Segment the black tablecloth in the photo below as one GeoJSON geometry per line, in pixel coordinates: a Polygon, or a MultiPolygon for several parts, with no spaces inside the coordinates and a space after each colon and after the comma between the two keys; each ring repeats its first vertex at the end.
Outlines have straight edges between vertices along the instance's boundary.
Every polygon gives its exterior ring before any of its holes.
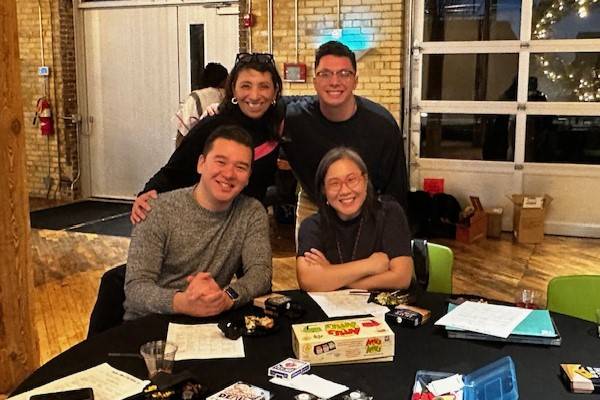
{"type": "MultiPolygon", "coordinates": [[[[409,399],[416,371],[420,369],[464,373],[469,373],[506,355],[512,356],[516,367],[520,398],[525,400],[583,398],[569,392],[560,379],[560,363],[579,363],[598,366],[600,359],[600,340],[596,335],[596,326],[592,323],[558,314],[552,315],[563,340],[560,347],[450,339],[445,336],[444,329],[432,324],[444,314],[446,306],[444,295],[424,293],[416,300],[419,305],[432,311],[432,319],[423,326],[416,328],[391,327],[395,333],[395,357],[393,362],[353,364],[333,366],[312,366],[311,373],[347,386],[360,389],[380,399],[409,399]]],[[[147,372],[143,359],[109,358],[108,352],[137,352],[141,344],[148,341],[166,338],[168,322],[188,323],[213,322],[249,311],[251,305],[216,318],[195,319],[181,316],[151,315],[119,326],[78,344],[50,361],[36,371],[17,388],[15,394],[25,391],[59,378],[105,362],[140,378],[146,378],[147,372]]],[[[262,387],[275,393],[277,399],[291,399],[297,391],[268,383],[267,368],[292,355],[290,322],[282,317],[278,332],[270,336],[244,338],[246,358],[242,359],[195,360],[175,362],[174,372],[190,369],[212,393],[238,380],[242,380],[262,387]]],[[[313,322],[327,319],[319,306],[302,291],[284,292],[304,306],[308,313],[298,322],[313,322]]]]}

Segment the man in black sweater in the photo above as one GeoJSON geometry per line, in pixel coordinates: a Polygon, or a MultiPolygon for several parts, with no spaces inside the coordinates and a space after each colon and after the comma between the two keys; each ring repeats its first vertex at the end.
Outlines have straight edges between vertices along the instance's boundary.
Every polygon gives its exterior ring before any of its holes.
{"type": "Polygon", "coordinates": [[[291,166],[302,187],[298,202],[296,227],[298,228],[302,220],[316,211],[315,196],[317,192],[314,181],[315,172],[322,157],[331,149],[338,146],[345,146],[354,149],[366,163],[369,173],[369,179],[378,195],[386,194],[396,199],[407,213],[407,196],[408,186],[405,155],[403,141],[399,126],[389,111],[380,105],[353,93],[358,81],[355,54],[341,42],[331,41],[320,46],[316,52],[314,84],[317,96],[288,98],[286,111],[284,135],[282,139],[282,145],[291,166]]]}

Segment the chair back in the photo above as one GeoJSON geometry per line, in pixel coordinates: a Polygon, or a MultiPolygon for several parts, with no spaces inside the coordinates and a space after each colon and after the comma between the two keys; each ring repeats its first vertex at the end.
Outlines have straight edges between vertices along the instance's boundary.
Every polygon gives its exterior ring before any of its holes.
{"type": "Polygon", "coordinates": [[[442,245],[429,242],[425,239],[416,239],[411,240],[413,260],[416,280],[418,284],[429,292],[452,294],[452,279],[453,253],[450,248],[442,245]]]}
{"type": "Polygon", "coordinates": [[[454,258],[452,250],[449,247],[429,242],[427,245],[428,254],[429,276],[427,291],[432,292],[450,294],[452,293],[452,271],[454,258]]]}
{"type": "Polygon", "coordinates": [[[556,277],[550,280],[547,289],[547,306],[548,310],[586,320],[596,322],[595,310],[600,308],[600,275],[570,275],[556,277]]]}
{"type": "Polygon", "coordinates": [[[103,275],[100,282],[97,299],[90,317],[88,332],[88,338],[118,325],[122,324],[125,311],[123,305],[125,298],[124,286],[126,271],[126,265],[124,264],[106,271],[103,275]]]}
{"type": "Polygon", "coordinates": [[[416,280],[420,287],[426,290],[429,280],[429,265],[427,243],[428,245],[427,239],[422,239],[416,238],[411,240],[411,248],[414,268],[414,272],[416,280]]]}

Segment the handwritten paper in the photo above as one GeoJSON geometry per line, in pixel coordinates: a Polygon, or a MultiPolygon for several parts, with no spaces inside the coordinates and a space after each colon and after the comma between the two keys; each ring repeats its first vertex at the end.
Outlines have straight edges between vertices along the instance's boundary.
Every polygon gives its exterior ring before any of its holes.
{"type": "Polygon", "coordinates": [[[474,302],[467,301],[451,310],[443,317],[438,320],[434,325],[440,325],[447,326],[504,338],[507,338],[520,323],[529,315],[532,310],[516,307],[474,302]]]}
{"type": "Polygon", "coordinates": [[[70,375],[16,396],[9,398],[12,400],[28,400],[31,395],[57,392],[78,389],[88,387],[92,388],[95,400],[121,400],[142,392],[143,388],[151,382],[147,380],[141,380],[133,376],[112,367],[107,363],[104,363],[83,371],[70,375]]]}
{"type": "Polygon", "coordinates": [[[318,304],[329,318],[347,316],[366,315],[370,314],[374,316],[384,314],[390,310],[386,307],[373,303],[368,303],[369,293],[359,294],[350,294],[351,290],[339,290],[328,292],[310,292],[308,293],[314,301],[318,304]]]}
{"type": "Polygon", "coordinates": [[[343,392],[347,391],[349,387],[330,381],[313,374],[303,374],[292,379],[272,378],[269,382],[276,384],[292,388],[304,392],[311,393],[320,398],[327,399],[343,392]]]}
{"type": "Polygon", "coordinates": [[[236,340],[231,340],[225,337],[216,324],[205,324],[189,325],[170,323],[168,328],[167,341],[177,344],[178,348],[177,352],[175,356],[175,361],[194,359],[240,358],[245,357],[243,341],[241,337],[236,340]]]}

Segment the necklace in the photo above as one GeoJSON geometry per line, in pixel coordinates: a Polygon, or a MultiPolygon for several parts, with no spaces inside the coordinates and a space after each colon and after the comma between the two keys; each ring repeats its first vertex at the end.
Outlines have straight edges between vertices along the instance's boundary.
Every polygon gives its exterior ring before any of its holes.
{"type": "MultiPolygon", "coordinates": [[[[364,216],[361,216],[359,223],[359,225],[354,244],[352,252],[351,258],[348,262],[354,261],[356,256],[357,247],[359,242],[362,228],[363,224],[364,216]]],[[[338,255],[341,264],[345,264],[342,256],[341,245],[337,233],[336,236],[336,243],[338,255]]]]}

